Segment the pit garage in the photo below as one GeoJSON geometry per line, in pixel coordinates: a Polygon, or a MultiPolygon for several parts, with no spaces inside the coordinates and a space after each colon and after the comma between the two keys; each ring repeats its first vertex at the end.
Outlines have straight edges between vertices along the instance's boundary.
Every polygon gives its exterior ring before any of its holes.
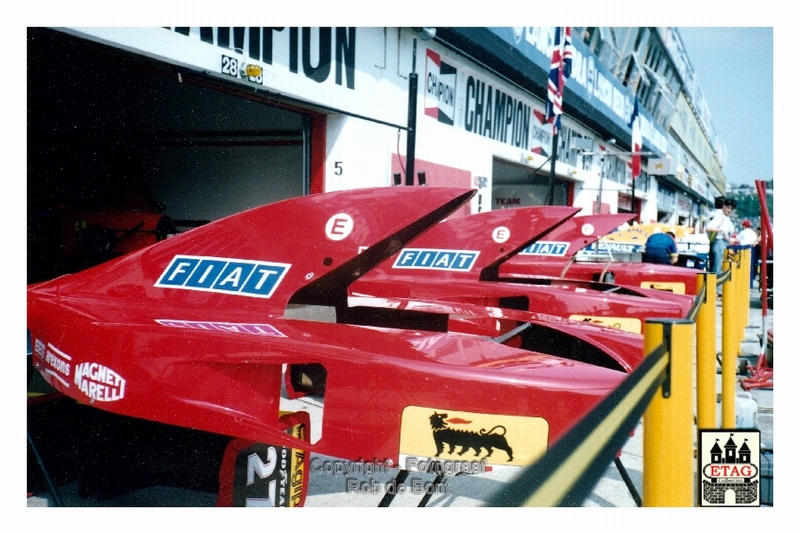
{"type": "Polygon", "coordinates": [[[256,206],[311,192],[312,138],[324,138],[325,116],[309,110],[274,103],[248,89],[182,67],[51,29],[33,28],[28,29],[28,205],[28,283],[80,269],[173,233],[256,206]]]}

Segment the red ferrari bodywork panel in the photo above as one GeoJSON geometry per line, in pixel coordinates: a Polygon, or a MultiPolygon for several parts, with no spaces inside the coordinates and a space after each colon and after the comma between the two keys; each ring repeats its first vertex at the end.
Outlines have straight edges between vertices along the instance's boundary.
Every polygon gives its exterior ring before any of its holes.
{"type": "MultiPolygon", "coordinates": [[[[266,443],[303,449],[352,460],[375,460],[396,465],[401,457],[410,453],[438,456],[432,432],[441,429],[443,413],[477,414],[486,419],[486,429],[500,417],[508,431],[502,438],[515,452],[491,460],[503,463],[531,460],[522,453],[533,440],[546,446],[560,437],[625,378],[625,371],[528,349],[536,340],[529,326],[507,339],[446,332],[446,328],[397,328],[391,314],[367,327],[344,323],[348,312],[346,287],[467,201],[474,191],[429,187],[368,189],[312,195],[257,208],[199,227],[96,267],[28,287],[28,326],[33,342],[33,364],[55,389],[81,402],[114,413],[266,443]],[[287,434],[281,415],[284,385],[294,380],[294,371],[324,370],[324,381],[312,382],[310,393],[323,397],[321,421],[312,422],[320,438],[307,442],[287,434]],[[305,307],[335,308],[336,323],[292,318],[293,309],[305,307]],[[528,434],[517,434],[512,422],[525,422],[528,434]]],[[[415,311],[413,318],[421,327],[449,317],[447,309],[415,311]]],[[[492,310],[473,309],[474,328],[481,329],[494,318],[492,310]]],[[[583,336],[584,340],[600,339],[602,328],[583,336]]],[[[524,324],[524,318],[507,317],[508,322],[524,324]]],[[[624,350],[624,335],[616,350],[624,350]]]]}
{"type": "Polygon", "coordinates": [[[697,295],[697,275],[704,271],[676,266],[625,262],[575,261],[575,254],[633,218],[628,214],[605,214],[597,215],[578,216],[568,220],[538,240],[539,246],[532,246],[511,258],[500,267],[500,275],[508,277],[565,277],[571,279],[591,281],[604,279],[607,272],[612,278],[614,284],[638,288],[660,290],[690,295],[697,295]]]}
{"type": "Polygon", "coordinates": [[[659,317],[685,317],[691,308],[692,298],[680,296],[667,296],[662,293],[615,285],[556,278],[532,277],[500,277],[503,263],[578,210],[570,207],[538,207],[498,210],[445,221],[435,226],[416,239],[407,247],[350,286],[350,295],[413,299],[519,309],[550,314],[565,318],[609,317],[625,323],[624,329],[641,332],[645,319],[659,317]]]}
{"type": "Polygon", "coordinates": [[[113,248],[107,252],[118,255],[133,251],[156,242],[160,221],[166,217],[162,213],[128,210],[92,212],[68,212],[63,215],[60,240],[60,252],[65,254],[74,255],[81,253],[79,234],[89,228],[97,228],[110,232],[114,239],[111,244],[113,248]]]}

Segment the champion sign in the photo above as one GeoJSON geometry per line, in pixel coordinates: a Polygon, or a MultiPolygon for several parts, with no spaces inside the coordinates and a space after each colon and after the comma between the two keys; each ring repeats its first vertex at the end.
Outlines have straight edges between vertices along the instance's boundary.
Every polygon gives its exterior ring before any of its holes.
{"type": "Polygon", "coordinates": [[[440,55],[428,49],[426,53],[425,94],[424,114],[434,118],[440,122],[450,125],[454,125],[457,69],[441,60],[440,55]]]}
{"type": "Polygon", "coordinates": [[[453,271],[470,271],[475,263],[479,253],[478,251],[458,250],[423,249],[403,249],[393,265],[393,268],[426,269],[453,271]]]}
{"type": "Polygon", "coordinates": [[[155,287],[174,288],[234,294],[245,296],[265,298],[270,298],[290,267],[288,264],[208,257],[188,256],[175,256],[156,283],[155,287]]]}

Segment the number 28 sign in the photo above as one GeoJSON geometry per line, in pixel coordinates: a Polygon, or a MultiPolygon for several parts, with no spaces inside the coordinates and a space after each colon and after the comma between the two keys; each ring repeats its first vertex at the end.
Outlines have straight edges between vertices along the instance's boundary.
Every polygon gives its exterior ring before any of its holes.
{"type": "Polygon", "coordinates": [[[221,55],[221,63],[220,67],[221,73],[236,78],[243,78],[255,83],[262,84],[264,75],[260,74],[257,76],[247,76],[245,70],[246,65],[241,62],[238,58],[224,55],[221,55]]]}

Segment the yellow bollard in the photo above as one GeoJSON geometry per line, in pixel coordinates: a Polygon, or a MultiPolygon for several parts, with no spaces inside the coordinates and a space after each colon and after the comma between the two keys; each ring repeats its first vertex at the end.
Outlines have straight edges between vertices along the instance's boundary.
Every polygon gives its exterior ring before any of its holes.
{"type": "Polygon", "coordinates": [[[693,443],[694,435],[693,412],[693,381],[692,352],[693,324],[691,320],[654,319],[645,322],[645,354],[649,354],[665,340],[667,344],[669,362],[666,384],[670,396],[663,398],[664,387],[658,389],[644,414],[643,427],[643,505],[651,507],[691,507],[694,503],[694,470],[693,443]]]}
{"type": "Polygon", "coordinates": [[[723,263],[723,272],[730,269],[731,275],[729,280],[723,284],[722,295],[722,374],[721,378],[722,402],[722,419],[720,428],[727,429],[735,429],[735,381],[736,365],[738,357],[739,337],[737,330],[740,315],[736,308],[737,304],[735,286],[737,282],[737,274],[732,261],[728,260],[723,263]]]}
{"type": "Polygon", "coordinates": [[[704,273],[696,275],[698,288],[705,284],[706,292],[704,302],[700,307],[696,318],[697,382],[697,428],[710,429],[717,429],[716,407],[716,273],[704,273]]]}
{"type": "MultiPolygon", "coordinates": [[[[743,265],[742,262],[743,256],[742,251],[737,249],[733,252],[732,259],[732,268],[735,272],[735,287],[734,285],[735,297],[736,327],[735,327],[737,346],[739,349],[744,338],[744,328],[745,326],[743,313],[744,309],[744,300],[743,289],[741,285],[742,277],[743,273],[742,269],[743,265]]],[[[739,350],[737,347],[737,361],[739,350]]]]}
{"type": "Polygon", "coordinates": [[[740,252],[739,286],[740,292],[742,319],[741,337],[740,344],[744,341],[746,333],[746,329],[749,324],[750,294],[750,278],[751,256],[751,251],[750,247],[744,247],[740,252]]]}

